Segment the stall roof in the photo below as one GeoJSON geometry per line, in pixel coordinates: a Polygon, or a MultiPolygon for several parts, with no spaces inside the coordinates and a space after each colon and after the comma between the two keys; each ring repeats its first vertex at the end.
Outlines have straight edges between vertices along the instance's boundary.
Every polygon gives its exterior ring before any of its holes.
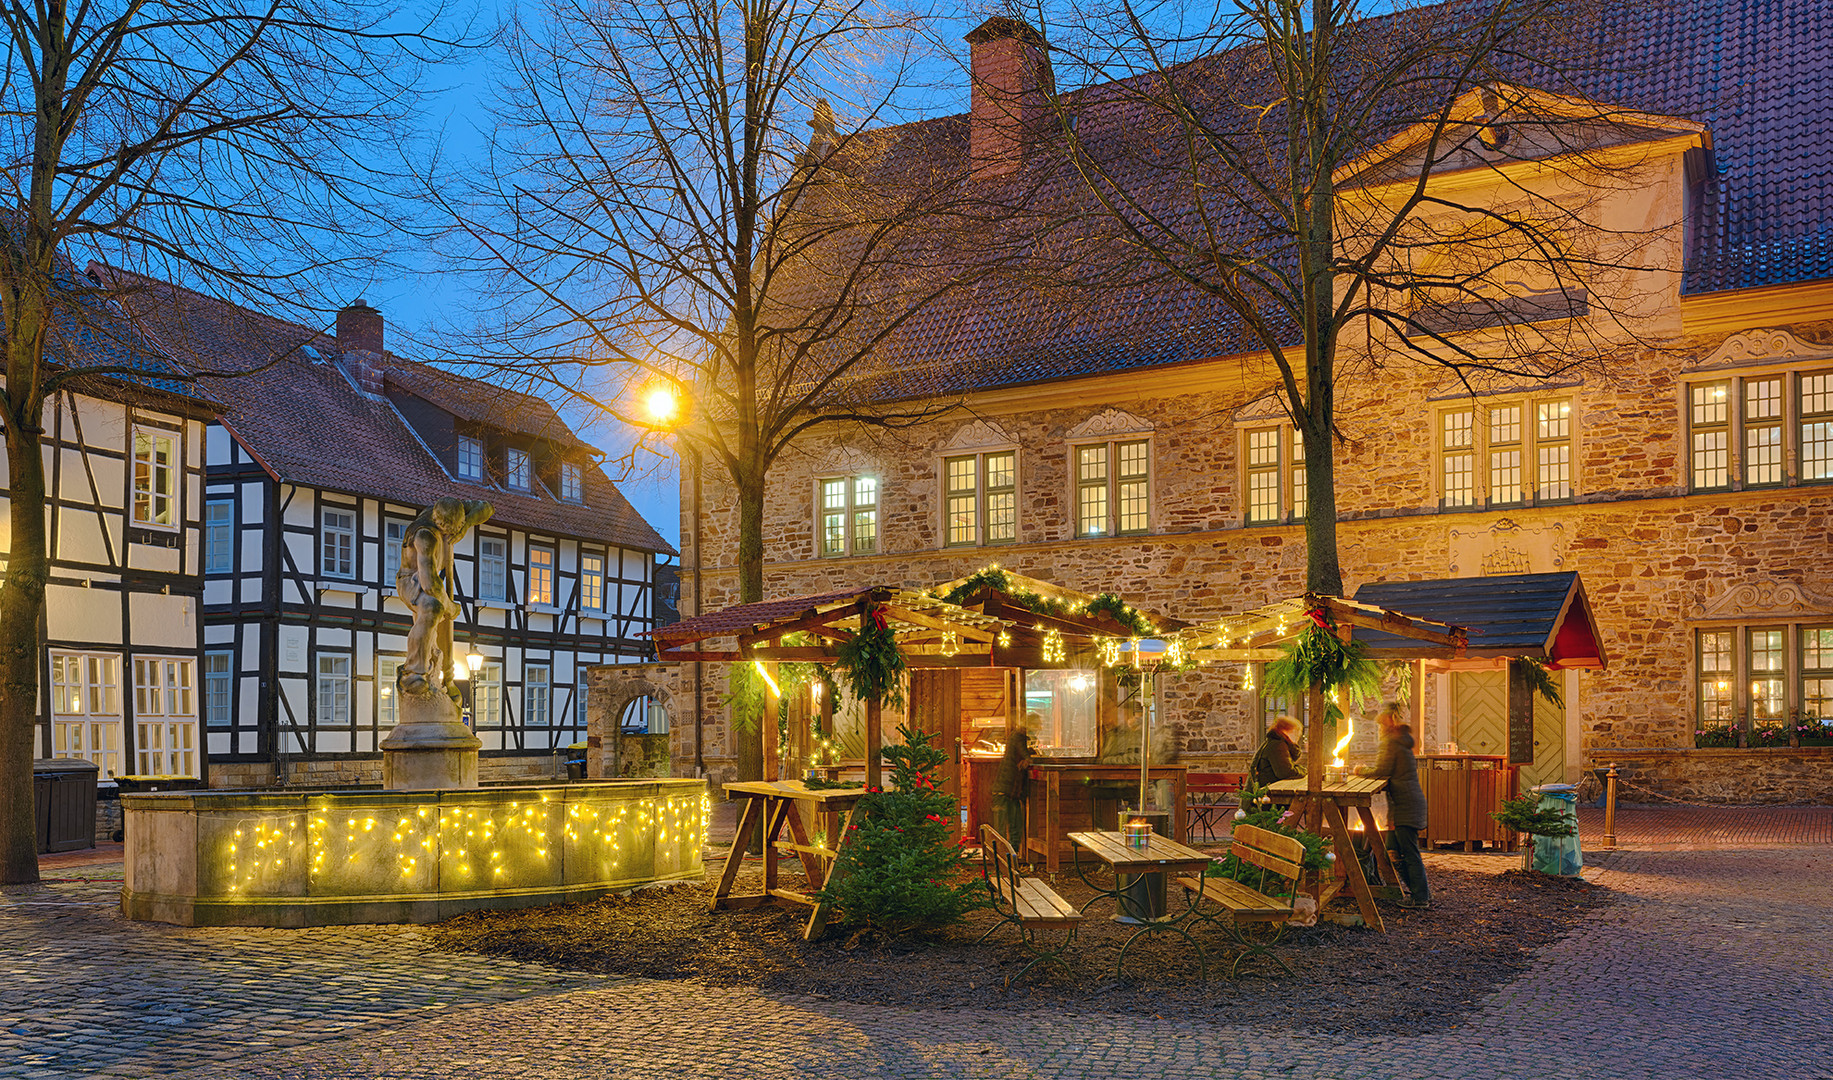
{"type": "MultiPolygon", "coordinates": [[[[1558,667],[1604,668],[1606,661],[1600,635],[1578,574],[1574,572],[1369,583],[1358,588],[1356,601],[1469,628],[1467,657],[1539,657],[1558,667]]],[[[1355,637],[1375,653],[1407,642],[1391,634],[1357,627],[1355,637]]]]}
{"type": "Polygon", "coordinates": [[[1356,639],[1370,644],[1370,657],[1392,659],[1431,656],[1457,657],[1465,655],[1465,629],[1461,625],[1401,612],[1364,601],[1312,594],[1280,600],[1183,631],[1176,636],[1183,648],[1196,659],[1244,662],[1272,660],[1280,657],[1278,645],[1297,637],[1313,624],[1312,612],[1334,626],[1350,626],[1356,639]],[[1381,639],[1378,645],[1368,642],[1371,636],[1381,639]]]}
{"type": "Polygon", "coordinates": [[[1011,626],[1010,621],[942,601],[926,593],[897,586],[869,585],[834,592],[741,604],[686,619],[646,632],[657,641],[658,659],[730,661],[755,659],[826,660],[833,656],[833,643],[851,638],[853,630],[842,624],[856,615],[862,602],[880,607],[913,666],[925,666],[923,658],[936,654],[935,666],[959,666],[968,663],[988,664],[996,636],[1011,626]],[[806,633],[824,641],[819,645],[783,646],[780,638],[789,633],[806,633]],[[691,649],[687,647],[721,637],[737,640],[735,649],[691,649]]]}

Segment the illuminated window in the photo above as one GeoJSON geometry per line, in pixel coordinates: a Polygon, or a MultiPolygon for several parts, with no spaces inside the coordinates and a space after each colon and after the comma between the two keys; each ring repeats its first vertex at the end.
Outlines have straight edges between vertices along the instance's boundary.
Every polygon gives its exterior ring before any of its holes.
{"type": "Polygon", "coordinates": [[[605,558],[603,554],[587,552],[581,554],[580,587],[580,607],[586,611],[602,611],[605,607],[605,558]]]}
{"type": "Polygon", "coordinates": [[[526,603],[530,605],[552,606],[554,602],[554,584],[555,554],[554,549],[530,544],[528,548],[527,588],[526,603]]]}
{"type": "Polygon", "coordinates": [[[133,436],[132,491],[132,518],[135,524],[164,528],[178,528],[177,507],[178,479],[177,434],[163,430],[136,427],[133,436]]]}
{"type": "Polygon", "coordinates": [[[1736,677],[1732,656],[1733,634],[1729,631],[1701,631],[1698,635],[1699,717],[1703,727],[1726,726],[1733,720],[1733,682],[1736,677]]]}
{"type": "Polygon", "coordinates": [[[1567,501],[1573,497],[1572,403],[1569,398],[1521,398],[1446,409],[1438,413],[1439,494],[1441,509],[1538,505],[1567,501]]]}
{"type": "Polygon", "coordinates": [[[1696,491],[1757,488],[1833,481],[1833,371],[1759,373],[1692,384],[1687,387],[1690,487],[1696,491]]]}
{"type": "Polygon", "coordinates": [[[1800,477],[1803,482],[1833,481],[1833,371],[1802,375],[1800,382],[1798,431],[1799,435],[1800,477]]]}
{"type": "Polygon", "coordinates": [[[1750,731],[1768,730],[1772,733],[1762,744],[1774,746],[1785,733],[1792,714],[1807,720],[1833,720],[1833,625],[1769,625],[1703,629],[1696,632],[1697,716],[1701,727],[1708,730],[1742,727],[1750,731]]]}
{"type": "Polygon", "coordinates": [[[825,557],[872,554],[879,550],[878,525],[879,494],[876,477],[859,475],[824,479],[820,481],[819,533],[821,554],[825,557]]]}
{"type": "Polygon", "coordinates": [[[944,460],[946,495],[946,545],[957,546],[1008,543],[1015,541],[1017,516],[1015,450],[953,457],[944,460]]]}
{"type": "Polygon", "coordinates": [[[1150,528],[1150,444],[1146,439],[1073,446],[1076,475],[1076,536],[1083,537],[1144,534],[1150,528]]]}
{"type": "Polygon", "coordinates": [[[1802,627],[1801,632],[1801,716],[1805,719],[1833,722],[1833,627],[1802,627]]]}
{"type": "Polygon", "coordinates": [[[1306,473],[1302,441],[1296,430],[1286,427],[1268,427],[1249,430],[1245,434],[1244,460],[1246,464],[1248,503],[1247,521],[1251,524],[1265,524],[1302,519],[1305,513],[1306,473]]]}
{"type": "Polygon", "coordinates": [[[1724,381],[1691,386],[1690,393],[1692,486],[1696,490],[1722,489],[1730,486],[1729,423],[1729,384],[1724,381]]]}
{"type": "Polygon", "coordinates": [[[400,658],[376,657],[376,710],[378,727],[385,730],[393,728],[398,720],[398,678],[403,662],[400,658]]]}
{"type": "Polygon", "coordinates": [[[81,758],[95,763],[104,777],[119,774],[123,767],[123,723],[119,684],[119,658],[114,655],[51,653],[51,702],[54,756],[81,758]]]}

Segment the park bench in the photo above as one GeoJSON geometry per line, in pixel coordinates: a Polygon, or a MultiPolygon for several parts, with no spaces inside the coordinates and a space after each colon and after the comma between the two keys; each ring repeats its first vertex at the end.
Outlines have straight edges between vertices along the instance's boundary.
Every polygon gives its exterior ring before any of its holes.
{"type": "Polygon", "coordinates": [[[1017,927],[1022,942],[1033,958],[1015,975],[1006,979],[1006,987],[1041,962],[1051,961],[1071,972],[1063,954],[1075,941],[1083,915],[1041,880],[1020,875],[1018,858],[1010,842],[990,825],[981,825],[981,842],[983,872],[992,900],[993,910],[999,919],[975,944],[983,942],[1008,924],[1017,927]],[[1066,929],[1067,933],[1055,949],[1044,949],[1036,933],[1041,928],[1066,929]]]}
{"type": "Polygon", "coordinates": [[[1302,869],[1304,846],[1296,839],[1259,827],[1242,824],[1235,826],[1230,854],[1243,865],[1253,869],[1254,885],[1230,878],[1179,877],[1176,884],[1221,908],[1213,914],[1198,913],[1199,920],[1227,926],[1242,949],[1231,965],[1230,977],[1237,975],[1243,962],[1253,957],[1266,957],[1291,976],[1291,969],[1271,950],[1294,912],[1293,903],[1302,869]],[[1250,936],[1249,929],[1260,931],[1250,936]]]}
{"type": "Polygon", "coordinates": [[[1214,825],[1219,821],[1228,821],[1238,804],[1236,797],[1242,790],[1247,779],[1247,774],[1221,773],[1193,773],[1187,774],[1186,792],[1187,828],[1186,843],[1194,843],[1199,826],[1208,841],[1215,841],[1214,825]]]}

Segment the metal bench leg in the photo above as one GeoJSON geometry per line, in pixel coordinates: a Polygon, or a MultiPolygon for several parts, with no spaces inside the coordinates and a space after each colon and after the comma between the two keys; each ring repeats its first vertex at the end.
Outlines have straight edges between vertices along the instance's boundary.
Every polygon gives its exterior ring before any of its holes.
{"type": "Polygon", "coordinates": [[[1232,928],[1235,939],[1242,947],[1242,952],[1235,957],[1230,969],[1230,979],[1237,978],[1243,963],[1254,957],[1263,957],[1273,962],[1290,978],[1294,973],[1282,958],[1271,950],[1283,933],[1285,923],[1275,924],[1270,937],[1264,942],[1252,940],[1240,920],[1232,922],[1232,928]]]}
{"type": "Polygon", "coordinates": [[[1072,946],[1079,932],[1079,926],[1072,924],[1062,942],[1054,950],[1046,950],[1039,947],[1036,932],[1021,924],[1021,939],[1028,950],[1032,952],[1033,958],[1015,974],[1007,978],[1004,985],[1008,990],[1014,980],[1023,978],[1031,969],[1040,963],[1049,962],[1055,963],[1073,978],[1075,973],[1062,954],[1072,946]]]}

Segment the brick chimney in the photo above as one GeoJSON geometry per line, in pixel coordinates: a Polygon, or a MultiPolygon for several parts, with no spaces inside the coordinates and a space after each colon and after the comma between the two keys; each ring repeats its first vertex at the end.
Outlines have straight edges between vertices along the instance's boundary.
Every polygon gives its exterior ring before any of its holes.
{"type": "Polygon", "coordinates": [[[382,314],[360,298],[339,311],[336,322],[336,337],[346,373],[364,393],[379,397],[382,392],[382,359],[384,348],[384,320],[382,314]]]}
{"type": "Polygon", "coordinates": [[[965,36],[971,47],[972,106],[970,128],[970,159],[975,177],[1004,176],[1016,171],[1022,163],[1029,142],[1035,138],[1049,110],[1046,95],[1054,89],[1052,69],[1043,36],[1021,20],[995,16],[965,36]]]}

